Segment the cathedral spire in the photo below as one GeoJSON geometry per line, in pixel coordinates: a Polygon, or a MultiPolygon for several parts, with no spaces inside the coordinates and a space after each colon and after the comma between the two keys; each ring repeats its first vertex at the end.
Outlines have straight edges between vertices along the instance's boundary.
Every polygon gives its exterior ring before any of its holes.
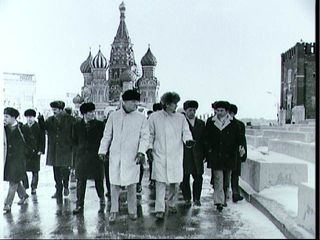
{"type": "Polygon", "coordinates": [[[124,2],[122,2],[119,7],[120,13],[120,23],[118,28],[117,33],[115,37],[115,41],[124,40],[130,41],[129,38],[129,36],[125,21],[125,10],[126,10],[124,2]]]}

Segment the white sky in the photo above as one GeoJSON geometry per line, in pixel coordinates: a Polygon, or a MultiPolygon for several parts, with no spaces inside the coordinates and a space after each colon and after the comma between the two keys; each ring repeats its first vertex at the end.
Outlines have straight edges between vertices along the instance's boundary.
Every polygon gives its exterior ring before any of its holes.
{"type": "MultiPolygon", "coordinates": [[[[211,112],[211,103],[216,100],[227,100],[238,105],[239,109],[238,118],[246,117],[276,119],[276,102],[280,94],[280,55],[302,39],[307,42],[315,42],[315,0],[151,0],[126,0],[126,23],[134,48],[136,62],[140,67],[140,60],[147,50],[149,42],[158,62],[155,73],[160,83],[160,96],[167,91],[175,91],[181,95],[180,107],[186,99],[197,99],[200,105],[198,113],[211,112]],[[274,94],[267,94],[267,90],[274,94]]],[[[116,33],[120,20],[119,5],[122,0],[27,0],[0,0],[0,27],[1,31],[0,62],[1,72],[16,72],[36,74],[38,96],[53,96],[71,92],[79,93],[83,84],[83,77],[79,69],[80,65],[87,57],[90,46],[94,57],[98,51],[99,45],[106,58],[110,58],[110,46],[116,33]]]]}

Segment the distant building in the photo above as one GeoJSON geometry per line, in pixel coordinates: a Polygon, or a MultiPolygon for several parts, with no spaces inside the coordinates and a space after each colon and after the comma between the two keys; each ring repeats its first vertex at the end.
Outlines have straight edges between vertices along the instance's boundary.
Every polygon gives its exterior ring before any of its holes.
{"type": "Polygon", "coordinates": [[[297,117],[301,120],[308,119],[315,119],[316,115],[316,111],[315,107],[316,103],[316,76],[315,47],[315,43],[307,43],[300,41],[293,47],[284,53],[281,54],[281,86],[280,109],[284,116],[286,123],[294,122],[298,124],[297,117]],[[301,117],[294,116],[298,114],[301,117]]]}
{"type": "Polygon", "coordinates": [[[141,94],[141,107],[152,109],[152,104],[158,101],[159,82],[154,73],[157,62],[149,47],[146,53],[141,60],[142,70],[142,76],[137,80],[139,74],[135,60],[133,48],[125,22],[125,6],[123,2],[119,5],[120,15],[120,23],[115,37],[111,47],[109,64],[99,48],[97,55],[93,58],[90,50],[89,55],[85,61],[80,65],[80,70],[83,74],[84,80],[84,84],[79,95],[72,99],[77,109],[82,102],[86,102],[91,101],[95,103],[96,107],[96,113],[98,118],[103,118],[104,114],[106,108],[111,106],[115,108],[119,107],[120,103],[121,95],[125,90],[136,88],[141,94]]]}
{"type": "Polygon", "coordinates": [[[20,117],[23,118],[23,114],[26,109],[35,107],[36,99],[35,101],[36,89],[36,79],[34,74],[15,73],[5,72],[3,73],[4,93],[4,107],[13,107],[17,109],[20,113],[20,117]]]}

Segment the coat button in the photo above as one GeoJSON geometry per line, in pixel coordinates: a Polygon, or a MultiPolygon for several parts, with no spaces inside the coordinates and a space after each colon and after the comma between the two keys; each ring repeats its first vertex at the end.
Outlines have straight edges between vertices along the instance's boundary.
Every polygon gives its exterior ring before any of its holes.
{"type": "Polygon", "coordinates": [[[13,145],[8,145],[9,148],[13,147],[11,146],[13,145]]]}

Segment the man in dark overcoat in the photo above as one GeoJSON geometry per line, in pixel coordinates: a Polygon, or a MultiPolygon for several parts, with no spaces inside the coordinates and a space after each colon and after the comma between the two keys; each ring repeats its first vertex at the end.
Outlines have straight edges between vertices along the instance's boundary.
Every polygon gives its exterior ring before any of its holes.
{"type": "Polygon", "coordinates": [[[6,212],[10,212],[14,197],[16,191],[20,199],[18,203],[20,205],[24,204],[27,198],[29,197],[24,188],[21,182],[26,174],[26,164],[25,157],[26,147],[24,137],[22,133],[20,124],[18,123],[16,119],[19,115],[18,110],[10,107],[4,108],[4,133],[6,141],[5,157],[4,162],[4,181],[9,181],[9,187],[7,196],[5,200],[5,204],[3,210],[6,212]]]}
{"type": "Polygon", "coordinates": [[[95,119],[95,105],[91,102],[83,103],[80,107],[81,114],[83,115],[83,119],[75,124],[74,129],[73,138],[77,153],[77,158],[75,162],[75,172],[77,180],[77,203],[76,207],[73,211],[74,214],[82,213],[84,208],[84,200],[85,196],[86,186],[87,179],[95,179],[95,186],[98,196],[100,200],[100,211],[104,210],[105,203],[104,194],[103,182],[104,178],[104,162],[99,159],[98,152],[101,140],[103,136],[104,128],[104,123],[101,121],[95,119]]]}
{"type": "Polygon", "coordinates": [[[205,158],[204,136],[205,130],[205,122],[195,117],[196,111],[198,108],[198,102],[194,100],[189,100],[183,103],[183,107],[185,114],[192,136],[196,143],[193,148],[188,148],[184,145],[183,168],[183,180],[181,185],[182,193],[187,206],[191,204],[190,174],[193,178],[192,192],[193,200],[195,206],[201,206],[200,198],[201,194],[203,178],[202,177],[204,170],[203,162],[205,158]]]}
{"type": "Polygon", "coordinates": [[[231,177],[231,181],[232,197],[233,202],[235,202],[243,200],[243,198],[240,194],[239,183],[239,176],[241,176],[241,163],[246,161],[247,155],[247,146],[245,134],[245,126],[243,122],[235,118],[236,113],[237,115],[238,110],[237,106],[233,104],[230,104],[229,113],[230,116],[237,122],[240,129],[240,134],[242,135],[243,143],[241,143],[241,145],[245,150],[245,154],[241,157],[239,153],[237,155],[236,169],[232,171],[231,177]]]}
{"type": "MultiPolygon", "coordinates": [[[[36,115],[36,111],[32,109],[28,109],[23,113],[26,118],[28,122],[23,125],[22,129],[25,139],[27,147],[26,156],[26,171],[32,172],[31,190],[31,194],[36,194],[36,190],[38,185],[40,165],[40,158],[41,154],[44,154],[45,150],[45,132],[41,129],[39,125],[35,120],[36,115]]],[[[27,190],[29,187],[28,177],[27,174],[24,182],[24,186],[27,190]]]]}
{"type": "Polygon", "coordinates": [[[216,115],[208,119],[206,125],[206,134],[205,138],[206,144],[206,149],[207,167],[213,169],[214,197],[214,203],[216,206],[218,211],[221,212],[226,204],[227,194],[230,183],[231,172],[236,169],[236,164],[238,151],[241,157],[244,155],[244,148],[239,149],[239,147],[243,142],[237,122],[233,120],[227,112],[230,106],[229,102],[223,101],[218,101],[215,105],[216,115]]]}
{"type": "Polygon", "coordinates": [[[49,117],[45,121],[42,115],[38,115],[38,121],[42,129],[47,131],[48,141],[47,157],[46,164],[49,166],[53,166],[53,170],[56,187],[56,191],[52,198],[56,198],[58,203],[62,203],[62,190],[65,197],[69,195],[69,176],[70,172],[69,168],[72,164],[72,153],[73,155],[72,146],[73,148],[72,137],[73,124],[74,120],[73,117],[68,114],[64,111],[65,103],[62,101],[54,101],[50,103],[54,115],[49,117]]]}

